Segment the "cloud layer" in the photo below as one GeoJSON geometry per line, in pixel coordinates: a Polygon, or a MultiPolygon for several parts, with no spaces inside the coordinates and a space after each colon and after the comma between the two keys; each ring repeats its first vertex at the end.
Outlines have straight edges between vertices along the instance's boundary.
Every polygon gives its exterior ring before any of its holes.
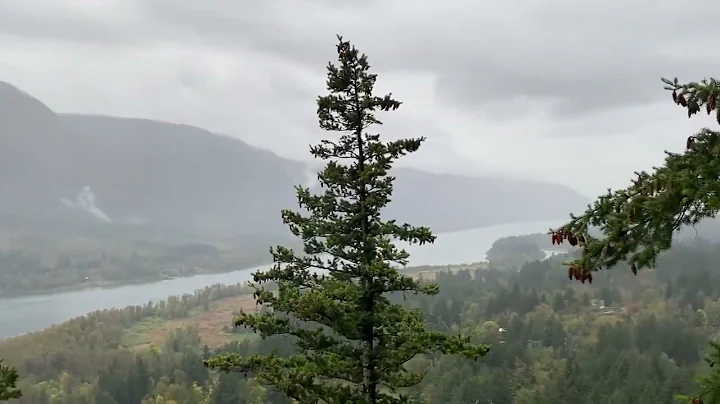
{"type": "Polygon", "coordinates": [[[334,57],[335,33],[341,33],[368,54],[379,75],[378,89],[392,92],[406,104],[398,113],[387,117],[383,132],[390,136],[428,136],[428,144],[408,164],[438,171],[488,173],[540,178],[567,184],[590,194],[625,184],[635,169],[647,169],[663,160],[662,149],[680,150],[686,136],[703,126],[714,125],[706,116],[688,121],[662,88],[661,76],[678,76],[683,80],[698,80],[713,74],[719,58],[711,44],[720,33],[713,17],[720,14],[720,3],[700,0],[689,6],[676,1],[596,2],[585,0],[517,0],[509,2],[448,0],[442,2],[399,0],[378,1],[268,0],[261,2],[165,0],[5,0],[0,18],[0,43],[5,51],[0,66],[0,80],[9,81],[38,97],[57,111],[136,116],[193,124],[235,136],[288,157],[307,159],[307,145],[323,135],[316,127],[314,98],[324,91],[324,65],[334,57]]]}

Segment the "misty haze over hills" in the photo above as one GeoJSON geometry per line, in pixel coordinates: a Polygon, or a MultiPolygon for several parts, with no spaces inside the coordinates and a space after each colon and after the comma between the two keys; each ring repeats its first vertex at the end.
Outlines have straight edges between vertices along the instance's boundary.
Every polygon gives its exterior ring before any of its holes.
{"type": "MultiPolygon", "coordinates": [[[[56,114],[41,102],[8,83],[0,83],[0,219],[48,224],[82,220],[110,224],[145,225],[218,234],[281,235],[287,232],[280,218],[280,209],[297,207],[293,185],[315,183],[311,165],[282,158],[271,152],[251,146],[236,138],[212,133],[197,127],[148,120],[73,114],[56,114]]],[[[437,174],[406,168],[396,168],[393,172],[397,179],[393,203],[387,209],[388,217],[430,226],[436,231],[451,231],[516,221],[554,219],[583,208],[588,199],[567,187],[555,184],[499,178],[437,174]]]]}

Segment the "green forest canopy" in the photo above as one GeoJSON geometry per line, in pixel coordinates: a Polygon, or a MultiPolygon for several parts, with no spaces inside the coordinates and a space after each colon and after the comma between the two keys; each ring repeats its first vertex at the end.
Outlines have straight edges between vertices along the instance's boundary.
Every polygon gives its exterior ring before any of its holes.
{"type": "MultiPolygon", "coordinates": [[[[716,245],[694,242],[690,245],[680,244],[659,259],[656,270],[633,275],[628,271],[608,271],[591,285],[568,282],[562,263],[565,256],[526,264],[519,272],[500,270],[490,265],[435,273],[440,293],[434,296],[394,294],[389,298],[407,309],[419,309],[429,329],[438,332],[462,332],[479,342],[491,344],[494,348],[480,361],[467,361],[451,355],[422,355],[409,363],[414,370],[430,369],[419,385],[403,390],[414,402],[429,404],[503,403],[526,404],[624,403],[643,404],[674,404],[673,395],[682,392],[703,393],[705,386],[694,383],[694,376],[709,369],[703,359],[713,335],[720,331],[720,250],[716,245]]],[[[147,331],[150,325],[162,325],[162,321],[180,321],[200,313],[213,314],[222,300],[248,292],[242,285],[213,287],[167,302],[96,312],[43,331],[0,342],[0,355],[17,366],[21,378],[18,385],[26,393],[17,404],[101,404],[129,402],[192,404],[290,404],[287,396],[241,373],[208,372],[201,359],[232,353],[245,357],[273,352],[283,358],[298,353],[291,338],[278,336],[262,339],[242,327],[232,329],[231,342],[205,347],[204,335],[215,332],[192,325],[167,333],[165,340],[141,350],[133,333],[147,331]]]]}

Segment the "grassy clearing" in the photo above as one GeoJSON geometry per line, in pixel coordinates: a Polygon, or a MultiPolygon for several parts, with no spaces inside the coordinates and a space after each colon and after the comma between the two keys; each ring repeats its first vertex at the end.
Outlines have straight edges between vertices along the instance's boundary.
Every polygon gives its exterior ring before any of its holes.
{"type": "Polygon", "coordinates": [[[247,338],[247,334],[222,333],[223,326],[231,325],[233,318],[233,312],[242,309],[249,312],[255,310],[255,302],[251,294],[214,301],[209,311],[198,310],[191,312],[189,317],[178,319],[168,320],[158,317],[147,319],[127,330],[121,341],[123,345],[137,349],[143,349],[152,345],[161,346],[171,332],[179,328],[192,325],[198,327],[203,342],[212,348],[221,346],[232,341],[247,338]]]}

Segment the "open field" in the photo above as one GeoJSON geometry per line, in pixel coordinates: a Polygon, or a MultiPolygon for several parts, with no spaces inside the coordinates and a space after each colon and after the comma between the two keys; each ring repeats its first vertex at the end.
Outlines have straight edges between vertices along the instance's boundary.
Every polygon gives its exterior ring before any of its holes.
{"type": "Polygon", "coordinates": [[[158,317],[145,320],[128,330],[122,341],[124,345],[143,350],[151,345],[161,346],[169,334],[176,329],[191,325],[199,328],[202,341],[212,348],[221,346],[229,342],[244,337],[240,334],[222,333],[223,326],[230,326],[233,320],[233,312],[240,310],[251,311],[255,309],[255,302],[251,294],[223,299],[212,303],[210,311],[203,311],[199,310],[193,313],[188,317],[179,319],[167,320],[158,317]]]}

